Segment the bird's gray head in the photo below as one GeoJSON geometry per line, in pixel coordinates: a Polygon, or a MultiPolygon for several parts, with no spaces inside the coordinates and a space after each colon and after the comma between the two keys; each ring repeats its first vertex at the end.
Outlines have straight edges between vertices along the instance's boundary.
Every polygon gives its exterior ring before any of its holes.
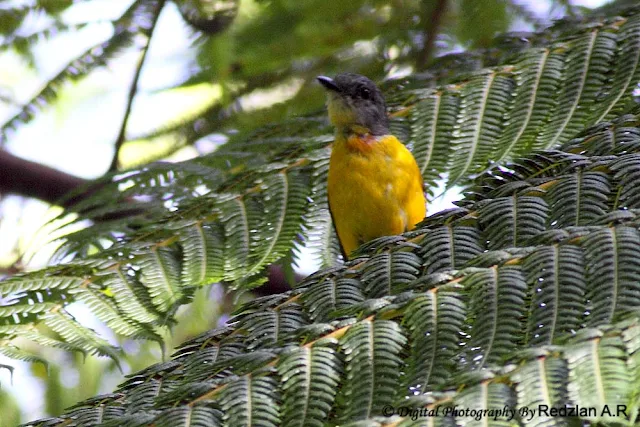
{"type": "Polygon", "coordinates": [[[352,73],[343,73],[337,75],[334,79],[324,76],[317,77],[318,81],[328,90],[328,109],[330,121],[339,131],[360,133],[359,134],[369,133],[376,136],[388,134],[389,130],[385,101],[380,90],[371,80],[364,76],[352,73]]]}

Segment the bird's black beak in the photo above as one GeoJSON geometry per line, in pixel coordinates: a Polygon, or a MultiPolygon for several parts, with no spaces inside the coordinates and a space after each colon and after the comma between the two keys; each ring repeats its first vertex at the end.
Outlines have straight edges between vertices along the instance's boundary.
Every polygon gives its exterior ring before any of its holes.
{"type": "Polygon", "coordinates": [[[323,76],[318,76],[317,79],[326,89],[337,92],[341,92],[340,91],[338,87],[335,83],[334,80],[329,77],[323,76]]]}

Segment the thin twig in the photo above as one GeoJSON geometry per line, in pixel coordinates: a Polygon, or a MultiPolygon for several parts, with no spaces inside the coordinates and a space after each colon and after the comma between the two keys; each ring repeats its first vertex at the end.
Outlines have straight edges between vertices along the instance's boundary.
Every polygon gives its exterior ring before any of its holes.
{"type": "MultiPolygon", "coordinates": [[[[423,30],[425,37],[423,48],[418,54],[416,62],[416,66],[418,70],[424,70],[431,58],[435,44],[435,40],[441,25],[447,6],[447,0],[437,0],[437,4],[430,14],[426,13],[426,9],[422,17],[423,30]]],[[[428,2],[424,1],[425,9],[428,2]]]]}
{"type": "Polygon", "coordinates": [[[153,32],[156,27],[158,19],[166,0],[160,0],[155,11],[151,25],[147,36],[147,40],[142,50],[140,58],[135,71],[134,77],[129,88],[127,103],[123,120],[114,147],[114,154],[109,169],[109,173],[117,170],[119,166],[119,154],[126,137],[126,129],[130,117],[133,101],[137,93],[138,87],[138,83],[141,73],[142,68],[144,64],[152,38],[153,32]]]}

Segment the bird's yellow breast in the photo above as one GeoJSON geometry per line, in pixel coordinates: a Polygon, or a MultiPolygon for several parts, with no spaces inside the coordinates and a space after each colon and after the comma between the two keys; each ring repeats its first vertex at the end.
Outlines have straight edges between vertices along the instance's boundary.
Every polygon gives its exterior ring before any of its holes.
{"type": "Polygon", "coordinates": [[[334,144],[330,160],[328,179],[328,192],[329,204],[340,241],[346,254],[350,253],[363,243],[381,236],[398,234],[411,229],[425,217],[426,206],[421,175],[414,158],[408,149],[392,135],[378,137],[353,135],[348,137],[338,135],[334,144]]]}

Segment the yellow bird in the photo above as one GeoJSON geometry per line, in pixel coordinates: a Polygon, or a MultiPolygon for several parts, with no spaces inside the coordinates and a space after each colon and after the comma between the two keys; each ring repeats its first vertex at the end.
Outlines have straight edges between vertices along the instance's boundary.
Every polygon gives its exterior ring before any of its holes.
{"type": "Polygon", "coordinates": [[[422,177],[413,155],[394,135],[390,134],[385,101],[379,89],[371,80],[358,74],[346,73],[337,75],[334,79],[319,75],[318,80],[328,91],[328,112],[330,121],[336,128],[335,138],[330,159],[328,178],[328,196],[330,212],[345,256],[348,257],[359,245],[378,237],[398,234],[411,229],[425,217],[426,205],[422,177]]]}

